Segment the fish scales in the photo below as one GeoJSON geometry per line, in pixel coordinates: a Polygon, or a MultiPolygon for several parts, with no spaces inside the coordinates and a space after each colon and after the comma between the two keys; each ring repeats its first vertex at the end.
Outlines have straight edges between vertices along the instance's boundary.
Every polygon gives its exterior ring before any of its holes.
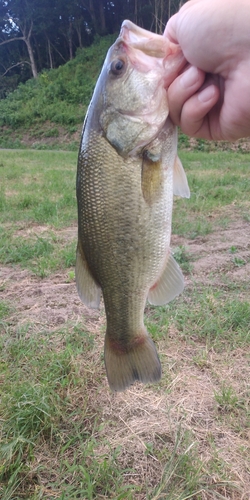
{"type": "Polygon", "coordinates": [[[79,162],[81,173],[78,190],[78,196],[83,200],[79,216],[79,232],[84,235],[84,243],[85,253],[91,271],[100,285],[104,295],[107,289],[107,300],[111,303],[115,301],[114,308],[110,307],[117,317],[115,321],[121,323],[120,328],[123,330],[134,315],[134,311],[140,311],[136,305],[139,295],[143,297],[143,302],[145,302],[149,288],[153,285],[164,264],[170,239],[170,230],[169,221],[172,211],[171,168],[165,172],[170,182],[165,182],[165,191],[155,204],[153,210],[145,201],[141,186],[141,165],[136,158],[122,159],[104,138],[93,132],[86,142],[86,150],[83,144],[79,162]],[[130,314],[125,313],[121,322],[121,316],[125,307],[125,299],[130,305],[130,314]],[[117,300],[124,302],[119,314],[116,314],[117,300]],[[99,249],[98,259],[93,249],[94,245],[99,249]],[[104,157],[108,157],[108,166],[103,163],[104,157]],[[95,168],[88,168],[91,164],[95,168]],[[118,287],[118,293],[114,292],[118,287]]]}
{"type": "MultiPolygon", "coordinates": [[[[98,91],[98,83],[88,112],[84,127],[78,161],[77,184],[78,214],[78,242],[76,276],[79,295],[87,305],[97,307],[100,299],[100,291],[102,291],[107,321],[107,328],[105,340],[105,363],[109,383],[112,390],[123,390],[135,380],[146,382],[158,380],[161,374],[161,367],[155,347],[144,326],[144,309],[151,289],[157,288],[157,282],[170,264],[168,283],[171,282],[171,269],[173,273],[173,282],[180,280],[178,265],[173,271],[169,251],[170,245],[173,196],[174,169],[177,148],[176,129],[167,117],[156,136],[154,130],[147,143],[138,149],[135,154],[128,154],[121,149],[122,136],[108,140],[102,124],[114,119],[115,110],[111,109],[102,119],[102,108],[105,104],[105,88],[100,76],[99,86],[103,89],[98,91]]],[[[158,288],[165,292],[165,278],[158,288]]],[[[170,294],[176,295],[175,283],[170,294]]],[[[138,126],[133,117],[131,127],[138,126]]]]}

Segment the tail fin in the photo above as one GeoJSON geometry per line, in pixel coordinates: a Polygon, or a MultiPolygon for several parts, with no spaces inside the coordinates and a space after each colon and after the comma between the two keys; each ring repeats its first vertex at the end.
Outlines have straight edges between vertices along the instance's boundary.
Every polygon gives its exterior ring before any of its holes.
{"type": "Polygon", "coordinates": [[[137,380],[144,383],[155,382],[161,378],[161,364],[154,344],[150,337],[147,334],[142,337],[140,337],[139,342],[135,343],[129,348],[123,349],[117,348],[116,344],[110,340],[108,334],[106,334],[105,341],[105,363],[108,381],[112,391],[123,391],[137,380]]]}

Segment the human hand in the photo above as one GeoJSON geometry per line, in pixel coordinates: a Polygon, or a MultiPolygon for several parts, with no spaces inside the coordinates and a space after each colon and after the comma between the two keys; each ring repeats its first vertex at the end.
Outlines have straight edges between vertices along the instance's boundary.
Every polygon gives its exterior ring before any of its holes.
{"type": "Polygon", "coordinates": [[[179,44],[189,65],[187,69],[175,79],[168,89],[170,116],[174,123],[180,126],[184,133],[190,136],[216,140],[233,140],[250,135],[250,33],[249,29],[250,9],[250,4],[249,0],[195,0],[190,0],[169,20],[164,35],[172,41],[179,44]]]}

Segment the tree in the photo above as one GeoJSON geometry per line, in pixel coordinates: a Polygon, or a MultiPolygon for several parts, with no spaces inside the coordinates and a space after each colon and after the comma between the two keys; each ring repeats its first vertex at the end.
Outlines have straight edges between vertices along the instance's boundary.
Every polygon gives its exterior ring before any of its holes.
{"type": "Polygon", "coordinates": [[[129,19],[144,28],[158,33],[162,33],[168,18],[178,10],[180,6],[186,0],[0,0],[0,98],[1,94],[1,88],[7,89],[6,78],[11,83],[11,87],[19,82],[24,81],[32,76],[36,78],[39,72],[46,68],[56,67],[74,57],[77,49],[89,45],[96,35],[101,36],[118,32],[124,19],[129,19]]]}
{"type": "Polygon", "coordinates": [[[5,30],[2,30],[2,36],[4,39],[0,42],[0,46],[19,40],[21,40],[25,43],[27,50],[33,77],[36,78],[38,74],[31,39],[34,24],[33,19],[33,4],[27,0],[6,0],[1,4],[0,13],[0,18],[5,30]]]}

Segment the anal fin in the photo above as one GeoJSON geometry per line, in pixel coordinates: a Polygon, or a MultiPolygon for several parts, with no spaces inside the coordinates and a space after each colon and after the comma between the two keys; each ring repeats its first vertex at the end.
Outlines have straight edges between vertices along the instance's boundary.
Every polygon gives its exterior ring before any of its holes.
{"type": "Polygon", "coordinates": [[[155,284],[150,290],[148,296],[148,300],[150,304],[158,306],[166,304],[172,300],[183,291],[184,287],[184,278],[181,270],[179,266],[172,255],[170,253],[165,266],[165,267],[161,275],[155,284]]]}
{"type": "Polygon", "coordinates": [[[99,308],[101,293],[101,289],[93,277],[88,265],[81,245],[79,241],[78,242],[76,254],[76,266],[75,270],[76,278],[76,283],[78,294],[83,303],[88,307],[93,308],[99,308]]]}

